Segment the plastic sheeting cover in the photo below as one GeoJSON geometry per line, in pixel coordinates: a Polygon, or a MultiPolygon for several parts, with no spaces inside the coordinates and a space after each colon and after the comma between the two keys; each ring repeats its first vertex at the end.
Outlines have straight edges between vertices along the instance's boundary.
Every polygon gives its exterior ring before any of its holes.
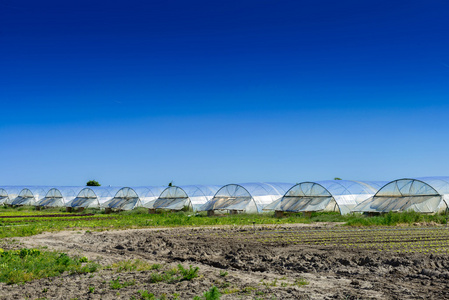
{"type": "Polygon", "coordinates": [[[449,200],[449,177],[425,177],[421,178],[408,178],[395,180],[387,184],[381,189],[371,198],[358,205],[352,210],[358,212],[378,212],[401,211],[411,210],[423,213],[435,213],[447,207],[447,200],[449,200]]]}
{"type": "Polygon", "coordinates": [[[338,211],[343,214],[349,213],[351,209],[363,201],[373,196],[386,182],[368,182],[345,180],[331,180],[327,181],[307,182],[300,183],[291,188],[280,200],[264,209],[297,212],[330,211],[338,211]]]}
{"type": "Polygon", "coordinates": [[[136,191],[140,199],[140,205],[144,207],[151,208],[153,203],[157,200],[163,191],[166,187],[158,186],[145,186],[141,187],[136,187],[132,188],[136,191]]]}
{"type": "Polygon", "coordinates": [[[287,183],[243,183],[241,184],[232,184],[226,185],[219,189],[211,201],[202,206],[201,210],[205,211],[210,210],[235,210],[249,212],[259,212],[267,205],[277,200],[284,195],[287,190],[293,186],[293,184],[287,183]]]}
{"type": "Polygon", "coordinates": [[[12,200],[10,204],[15,205],[34,205],[41,199],[42,199],[47,192],[48,191],[48,187],[29,187],[27,188],[23,188],[19,193],[16,198],[12,200]]]}
{"type": "Polygon", "coordinates": [[[6,192],[6,198],[5,195],[2,197],[1,196],[0,204],[11,204],[12,202],[19,194],[24,188],[25,187],[15,186],[3,186],[1,187],[4,192],[6,192]]]}
{"type": "Polygon", "coordinates": [[[86,208],[90,207],[97,208],[101,206],[101,204],[112,199],[120,188],[116,187],[100,187],[93,186],[89,187],[84,187],[73,200],[70,201],[65,204],[66,207],[81,207],[86,208]]]}
{"type": "Polygon", "coordinates": [[[196,210],[211,199],[218,190],[220,186],[189,185],[191,186],[174,186],[168,187],[164,190],[156,201],[152,204],[152,208],[159,209],[181,210],[185,207],[189,207],[196,210]]]}
{"type": "Polygon", "coordinates": [[[148,186],[146,187],[134,187],[136,188],[127,187],[121,188],[116,194],[113,199],[107,201],[100,206],[104,207],[125,210],[131,210],[135,208],[152,201],[159,196],[160,193],[163,189],[163,187],[158,187],[148,186]]]}
{"type": "Polygon", "coordinates": [[[70,187],[72,186],[65,186],[63,187],[55,187],[50,189],[42,200],[41,200],[35,205],[46,207],[60,207],[65,206],[65,204],[71,201],[76,198],[79,193],[84,187],[76,186],[70,187]]]}
{"type": "Polygon", "coordinates": [[[123,187],[125,188],[121,188],[111,200],[107,201],[100,206],[107,208],[122,209],[129,209],[129,207],[133,207],[131,209],[135,207],[139,201],[139,197],[136,192],[132,188],[128,187],[123,187]],[[126,207],[124,207],[125,205],[126,203],[126,207]]]}

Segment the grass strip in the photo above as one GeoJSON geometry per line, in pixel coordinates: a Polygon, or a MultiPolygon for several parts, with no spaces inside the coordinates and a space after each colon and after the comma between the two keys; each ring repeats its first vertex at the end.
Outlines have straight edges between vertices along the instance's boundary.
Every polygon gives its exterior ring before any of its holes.
{"type": "Polygon", "coordinates": [[[97,271],[99,265],[89,261],[84,257],[71,257],[64,253],[48,251],[41,251],[37,249],[25,249],[5,251],[0,248],[0,282],[4,282],[8,284],[14,284],[42,278],[58,276],[65,272],[74,273],[88,273],[97,271]]]}

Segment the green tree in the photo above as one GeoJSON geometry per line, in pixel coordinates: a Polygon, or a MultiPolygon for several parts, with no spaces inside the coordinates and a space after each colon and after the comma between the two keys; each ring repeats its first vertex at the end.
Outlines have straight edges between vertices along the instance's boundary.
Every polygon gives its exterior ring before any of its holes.
{"type": "Polygon", "coordinates": [[[101,186],[101,185],[98,181],[94,180],[89,180],[86,184],[86,186],[101,186]]]}
{"type": "Polygon", "coordinates": [[[341,178],[337,177],[335,177],[334,180],[343,180],[341,178]]]}

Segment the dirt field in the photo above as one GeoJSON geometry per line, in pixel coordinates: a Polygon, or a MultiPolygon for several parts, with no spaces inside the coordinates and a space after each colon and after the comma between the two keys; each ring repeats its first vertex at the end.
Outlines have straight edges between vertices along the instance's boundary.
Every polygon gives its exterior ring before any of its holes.
{"type": "Polygon", "coordinates": [[[31,237],[17,239],[15,243],[3,242],[2,248],[41,247],[81,255],[105,265],[129,259],[138,259],[160,264],[167,268],[178,264],[199,266],[200,278],[174,283],[150,283],[149,276],[153,271],[135,271],[118,273],[114,270],[103,270],[93,274],[64,276],[59,278],[43,279],[20,285],[10,285],[0,284],[0,299],[76,299],[141,299],[138,290],[147,290],[159,297],[166,295],[166,299],[190,299],[207,291],[215,284],[223,293],[223,299],[449,299],[449,260],[440,243],[446,243],[449,229],[443,227],[430,230],[426,228],[413,231],[396,228],[384,231],[353,229],[341,231],[333,224],[299,225],[280,226],[157,229],[142,229],[118,231],[96,232],[73,231],[43,234],[31,237]],[[384,246],[411,247],[416,244],[436,251],[408,253],[385,250],[384,246]],[[115,290],[110,288],[109,281],[118,278],[122,281],[136,280],[134,285],[115,290]],[[375,237],[372,243],[364,243],[366,238],[388,235],[388,244],[382,240],[377,246],[375,237]]]}

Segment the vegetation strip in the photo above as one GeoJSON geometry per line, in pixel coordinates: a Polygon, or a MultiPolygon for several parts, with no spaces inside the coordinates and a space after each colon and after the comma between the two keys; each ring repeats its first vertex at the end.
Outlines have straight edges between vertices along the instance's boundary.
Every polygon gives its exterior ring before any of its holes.
{"type": "MultiPolygon", "coordinates": [[[[55,222],[62,221],[85,221],[100,220],[111,219],[115,219],[115,217],[100,217],[96,216],[98,217],[94,217],[88,218],[90,217],[84,218],[68,218],[54,219],[51,221],[57,221],[55,222]]],[[[2,220],[0,223],[20,223],[37,222],[41,222],[41,220],[2,220]]]]}
{"type": "Polygon", "coordinates": [[[93,262],[89,262],[87,258],[83,257],[71,257],[64,253],[48,251],[41,251],[37,249],[25,249],[5,251],[0,248],[0,282],[4,282],[8,284],[12,284],[29,281],[36,279],[57,276],[65,272],[72,274],[77,273],[89,273],[97,271],[99,265],[93,262]]]}
{"type": "Polygon", "coordinates": [[[0,218],[46,218],[65,217],[78,217],[89,216],[93,216],[96,214],[90,213],[88,214],[50,214],[30,215],[18,215],[8,216],[0,215],[0,218]]]}

